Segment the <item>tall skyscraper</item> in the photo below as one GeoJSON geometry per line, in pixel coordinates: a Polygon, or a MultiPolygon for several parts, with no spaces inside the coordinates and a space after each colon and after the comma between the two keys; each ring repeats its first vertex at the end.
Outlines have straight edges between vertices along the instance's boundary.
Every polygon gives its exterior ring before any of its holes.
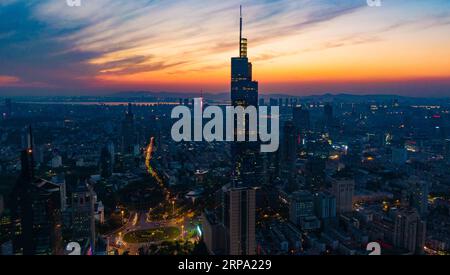
{"type": "Polygon", "coordinates": [[[407,249],[410,253],[420,254],[423,252],[423,248],[425,243],[426,229],[426,223],[420,219],[420,217],[416,209],[410,208],[412,209],[403,209],[398,212],[395,218],[394,239],[394,245],[399,248],[407,249]]]}
{"type": "Polygon", "coordinates": [[[124,119],[122,123],[121,135],[122,141],[122,153],[126,155],[129,155],[134,153],[134,146],[136,142],[135,124],[134,119],[134,115],[132,111],[132,105],[130,102],[128,105],[128,109],[124,119]]]}
{"type": "Polygon", "coordinates": [[[298,187],[295,181],[296,179],[296,172],[295,174],[297,151],[297,132],[293,122],[291,121],[286,121],[283,128],[283,133],[281,149],[281,178],[287,181],[289,187],[289,191],[297,191],[298,187]]]}
{"type": "Polygon", "coordinates": [[[320,222],[315,215],[314,206],[314,199],[311,193],[307,191],[299,191],[293,193],[290,197],[289,207],[290,205],[289,211],[290,221],[295,224],[300,226],[302,229],[307,231],[319,229],[320,227],[320,222]]]}
{"type": "Polygon", "coordinates": [[[62,254],[61,213],[60,186],[51,182],[40,179],[35,177],[34,170],[33,143],[32,131],[30,126],[27,139],[28,145],[26,149],[22,151],[21,158],[21,173],[17,182],[13,189],[11,201],[12,216],[14,236],[13,237],[13,248],[15,254],[32,255],[43,255],[62,254]]]}
{"type": "Polygon", "coordinates": [[[100,156],[100,164],[99,162],[100,170],[100,175],[103,176],[101,177],[106,179],[108,178],[112,175],[113,169],[112,158],[107,146],[106,146],[102,148],[100,156]]]}
{"type": "Polygon", "coordinates": [[[328,128],[332,127],[333,121],[334,120],[333,113],[333,108],[331,104],[327,103],[324,107],[324,125],[328,128]]]}
{"type": "Polygon", "coordinates": [[[223,211],[222,218],[226,233],[226,239],[227,255],[256,255],[255,224],[255,213],[256,189],[247,187],[241,188],[229,187],[227,186],[222,189],[223,199],[223,211]]]}
{"type": "Polygon", "coordinates": [[[337,213],[345,213],[352,212],[353,208],[353,198],[355,186],[355,180],[348,178],[340,178],[338,179],[334,179],[332,183],[332,192],[336,199],[336,207],[337,213]]]}
{"type": "MultiPolygon", "coordinates": [[[[239,57],[233,57],[231,60],[231,98],[232,106],[236,107],[240,106],[245,108],[251,106],[258,107],[258,82],[252,80],[252,65],[249,61],[247,55],[247,39],[242,37],[243,27],[242,8],[241,6],[240,15],[239,52],[239,57]]],[[[248,186],[260,185],[257,181],[258,177],[262,169],[259,151],[259,142],[251,142],[248,140],[249,134],[249,121],[248,116],[244,117],[246,129],[245,130],[246,142],[234,142],[232,146],[232,154],[235,165],[235,176],[239,183],[248,186]]],[[[235,117],[235,141],[237,136],[237,117],[235,117]]]]}
{"type": "Polygon", "coordinates": [[[241,8],[240,24],[239,45],[239,57],[232,58],[231,63],[231,98],[233,106],[241,106],[245,107],[250,106],[258,106],[258,82],[252,80],[252,63],[249,62],[247,55],[247,39],[242,37],[243,28],[242,7],[241,8]]]}
{"type": "Polygon", "coordinates": [[[306,189],[313,192],[317,192],[320,191],[326,187],[325,176],[326,160],[322,158],[318,157],[312,157],[308,159],[308,160],[305,166],[306,189]]]}
{"type": "Polygon", "coordinates": [[[304,134],[306,132],[310,130],[310,114],[308,110],[304,107],[300,106],[295,106],[293,109],[293,120],[295,125],[299,132],[300,133],[304,134]]]}
{"type": "Polygon", "coordinates": [[[79,183],[76,189],[72,194],[71,202],[72,212],[72,236],[75,241],[82,243],[89,242],[90,246],[93,252],[95,249],[95,243],[96,239],[95,230],[95,194],[91,186],[86,183],[79,183]]]}

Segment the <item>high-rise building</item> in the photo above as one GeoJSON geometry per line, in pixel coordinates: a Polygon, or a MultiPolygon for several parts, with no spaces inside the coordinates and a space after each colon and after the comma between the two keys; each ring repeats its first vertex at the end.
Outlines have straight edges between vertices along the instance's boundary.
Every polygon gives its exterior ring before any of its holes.
{"type": "Polygon", "coordinates": [[[295,125],[292,121],[288,121],[284,123],[282,141],[281,148],[281,178],[287,180],[290,187],[291,191],[297,190],[295,183],[295,173],[297,150],[297,137],[296,133],[297,133],[295,125]]]}
{"type": "Polygon", "coordinates": [[[78,241],[80,243],[84,243],[88,242],[93,252],[95,249],[95,243],[96,239],[95,230],[95,194],[93,190],[92,186],[84,182],[79,184],[72,194],[71,200],[72,216],[72,237],[74,241],[78,241]]]}
{"type": "Polygon", "coordinates": [[[102,148],[100,156],[100,174],[102,177],[103,178],[108,178],[112,175],[113,169],[112,158],[107,146],[106,148],[106,146],[102,148]]]}
{"type": "Polygon", "coordinates": [[[325,192],[322,192],[314,194],[314,203],[315,213],[318,218],[322,220],[324,220],[336,218],[336,199],[332,194],[325,192]]]}
{"type": "Polygon", "coordinates": [[[128,105],[128,109],[125,116],[124,120],[122,122],[121,136],[122,148],[122,153],[126,155],[129,155],[134,154],[134,147],[136,143],[136,133],[135,126],[134,115],[132,111],[132,105],[130,102],[128,105]]]}
{"type": "Polygon", "coordinates": [[[22,151],[21,158],[21,173],[12,192],[11,203],[13,231],[13,248],[15,254],[32,255],[56,255],[62,253],[61,214],[60,186],[51,182],[37,178],[34,173],[33,141],[32,132],[30,127],[27,139],[29,144],[26,149],[22,151]]]}
{"type": "Polygon", "coordinates": [[[247,55],[247,39],[242,37],[243,24],[242,11],[242,6],[241,8],[240,24],[239,45],[239,57],[233,57],[231,61],[231,98],[233,106],[241,106],[245,107],[250,106],[258,106],[258,82],[252,80],[252,63],[249,62],[247,55]]]}
{"type": "Polygon", "coordinates": [[[67,207],[67,190],[66,185],[65,174],[64,173],[60,173],[52,178],[52,183],[59,186],[60,194],[60,199],[61,211],[65,211],[67,207]]]}
{"type": "Polygon", "coordinates": [[[333,108],[331,104],[327,103],[324,107],[324,123],[326,127],[330,128],[332,126],[334,118],[333,115],[333,108]]]}
{"type": "Polygon", "coordinates": [[[313,196],[310,192],[306,191],[299,191],[294,193],[290,196],[289,207],[289,211],[290,221],[295,224],[300,226],[305,231],[315,230],[320,228],[320,222],[315,215],[314,206],[314,200],[313,196]]]}
{"type": "Polygon", "coordinates": [[[202,214],[202,222],[203,236],[203,240],[207,248],[209,253],[215,255],[221,255],[226,253],[225,233],[225,229],[223,225],[219,220],[217,215],[212,211],[205,210],[202,214]]]}
{"type": "Polygon", "coordinates": [[[325,176],[326,160],[322,158],[318,157],[313,157],[309,159],[308,160],[305,166],[306,189],[313,192],[317,192],[320,191],[325,188],[325,176]]]}
{"type": "Polygon", "coordinates": [[[409,251],[410,253],[421,254],[423,253],[423,248],[425,243],[426,231],[426,223],[420,219],[420,217],[416,209],[411,208],[399,210],[395,217],[394,236],[394,244],[396,247],[405,249],[409,251]]]}
{"type": "Polygon", "coordinates": [[[352,212],[353,208],[353,197],[354,193],[355,183],[354,179],[346,178],[341,178],[337,179],[333,179],[332,186],[332,193],[336,199],[336,210],[338,214],[352,212]]]}
{"type": "MultiPolygon", "coordinates": [[[[242,37],[243,24],[242,11],[241,6],[240,22],[239,45],[239,57],[233,57],[231,60],[231,100],[232,106],[236,107],[240,106],[245,108],[251,106],[258,107],[258,82],[252,80],[252,66],[247,56],[247,39],[242,37]]],[[[262,166],[259,151],[259,142],[249,141],[249,119],[247,115],[244,118],[246,127],[245,132],[246,141],[242,142],[234,142],[232,145],[232,155],[235,166],[235,171],[234,175],[239,182],[246,186],[253,186],[257,185],[257,180],[262,172],[262,166]]],[[[237,134],[240,129],[237,129],[237,117],[235,117],[235,140],[237,140],[237,134]]]]}
{"type": "Polygon", "coordinates": [[[295,126],[299,132],[303,134],[309,131],[311,126],[310,123],[310,116],[309,109],[308,111],[305,107],[299,106],[294,106],[293,111],[293,121],[295,126]]]}
{"type": "Polygon", "coordinates": [[[255,218],[256,189],[247,187],[239,188],[225,186],[222,191],[223,197],[223,211],[222,218],[226,233],[226,248],[228,255],[256,255],[255,218]]]}

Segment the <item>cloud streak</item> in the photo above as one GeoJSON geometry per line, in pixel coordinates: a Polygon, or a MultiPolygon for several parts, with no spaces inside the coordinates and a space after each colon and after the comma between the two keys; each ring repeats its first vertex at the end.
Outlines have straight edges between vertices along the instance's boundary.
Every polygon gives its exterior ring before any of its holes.
{"type": "MultiPolygon", "coordinates": [[[[248,37],[254,62],[263,70],[266,63],[276,64],[280,69],[287,58],[298,60],[298,66],[304,65],[303,60],[307,57],[314,58],[313,52],[329,51],[352,47],[363,47],[389,41],[388,34],[414,24],[434,28],[446,28],[449,24],[448,17],[450,6],[441,1],[431,0],[425,15],[419,18],[413,12],[405,11],[405,16],[377,24],[376,33],[373,32],[372,22],[368,20],[358,25],[368,25],[368,31],[362,30],[360,26],[351,31],[355,16],[380,12],[368,8],[364,0],[337,1],[333,0],[264,0],[230,1],[216,0],[205,1],[197,0],[106,0],[84,1],[81,7],[68,7],[65,0],[32,0],[28,1],[6,0],[0,2],[0,16],[3,22],[0,26],[0,55],[4,65],[0,67],[0,74],[20,79],[21,83],[45,83],[50,87],[77,90],[95,88],[95,82],[101,79],[103,84],[112,79],[112,87],[119,82],[123,84],[138,82],[147,83],[150,90],[153,83],[180,81],[179,86],[183,85],[183,79],[216,82],[228,82],[228,59],[237,54],[238,5],[243,3],[245,18],[245,33],[248,37]]],[[[402,6],[398,4],[391,7],[386,3],[387,8],[394,10],[402,6]]],[[[0,82],[0,87],[7,85],[5,80],[0,82]]],[[[271,79],[274,83],[284,79],[271,79]]],[[[395,3],[406,3],[404,0],[395,3]]]]}

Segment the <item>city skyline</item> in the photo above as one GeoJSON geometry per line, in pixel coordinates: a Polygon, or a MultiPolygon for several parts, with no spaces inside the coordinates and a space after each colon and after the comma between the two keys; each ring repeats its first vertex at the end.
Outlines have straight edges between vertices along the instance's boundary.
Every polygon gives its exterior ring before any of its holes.
{"type": "MultiPolygon", "coordinates": [[[[238,51],[231,55],[228,99],[230,106],[211,101],[208,97],[192,98],[171,94],[172,98],[161,95],[156,104],[135,102],[121,92],[112,99],[129,101],[126,105],[102,103],[100,97],[85,97],[57,99],[43,96],[35,100],[5,98],[0,112],[0,255],[175,255],[179,256],[204,255],[260,256],[277,255],[450,255],[450,122],[450,104],[448,100],[415,99],[389,96],[368,97],[363,100],[355,96],[331,97],[289,97],[281,95],[260,96],[259,83],[253,72],[262,64],[253,64],[252,40],[247,38],[241,6],[240,23],[235,25],[238,51]],[[276,144],[273,150],[263,150],[268,134],[276,144]],[[79,100],[95,100],[88,104],[72,104],[79,100]],[[203,129],[203,121],[215,116],[203,129]],[[188,137],[192,130],[193,121],[194,141],[188,137]],[[225,129],[227,143],[220,135],[225,129]],[[226,128],[222,123],[226,108],[226,128]],[[260,139],[253,135],[258,128],[260,139]],[[206,135],[219,137],[207,140],[206,135]],[[269,128],[271,133],[260,134],[269,128]],[[262,113],[257,120],[257,111],[262,113]]],[[[141,93],[130,93],[145,100],[153,98],[141,93]]],[[[272,261],[267,259],[263,268],[271,269],[272,261]]],[[[190,265],[186,259],[178,270],[190,265]]]]}
{"type": "Polygon", "coordinates": [[[29,1],[7,0],[0,3],[0,15],[5,19],[0,29],[0,54],[4,65],[0,69],[0,95],[98,95],[127,90],[141,90],[175,92],[197,92],[202,89],[209,93],[221,93],[229,90],[229,56],[236,56],[238,16],[236,6],[243,4],[246,29],[243,35],[249,38],[255,78],[261,80],[260,94],[281,93],[299,96],[328,93],[377,94],[396,94],[408,96],[450,96],[450,68],[446,61],[450,39],[445,35],[450,28],[450,4],[446,1],[383,1],[381,7],[369,7],[365,0],[337,1],[215,1],[204,6],[201,1],[166,1],[162,3],[141,0],[133,1],[108,0],[83,3],[80,7],[68,7],[66,1],[29,1]]]}

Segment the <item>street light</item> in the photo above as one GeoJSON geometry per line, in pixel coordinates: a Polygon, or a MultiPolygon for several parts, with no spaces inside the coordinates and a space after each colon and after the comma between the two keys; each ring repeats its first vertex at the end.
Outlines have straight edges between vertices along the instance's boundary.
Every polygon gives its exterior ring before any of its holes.
{"type": "Polygon", "coordinates": [[[172,200],[172,214],[174,217],[174,208],[175,202],[176,201],[172,200]]]}

